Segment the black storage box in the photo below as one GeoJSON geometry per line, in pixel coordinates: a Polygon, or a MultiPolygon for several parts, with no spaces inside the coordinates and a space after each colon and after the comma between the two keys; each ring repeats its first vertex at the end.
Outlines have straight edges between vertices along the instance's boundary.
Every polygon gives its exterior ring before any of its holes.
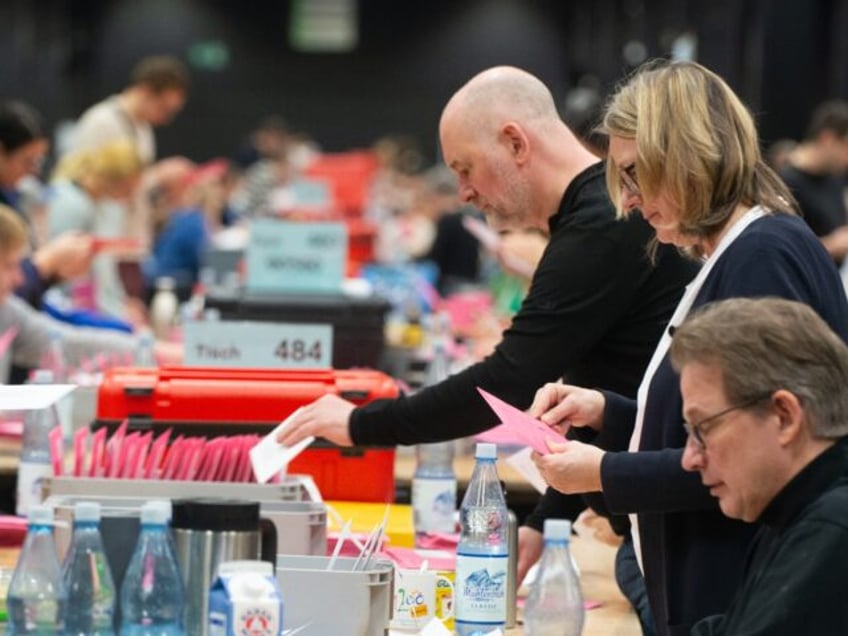
{"type": "Polygon", "coordinates": [[[377,368],[384,346],[384,329],[385,315],[391,306],[386,300],[378,296],[356,297],[339,294],[262,294],[243,291],[232,292],[214,291],[206,295],[205,307],[219,310],[221,320],[239,320],[288,323],[329,324],[333,326],[333,351],[332,364],[335,369],[358,367],[377,368]]]}

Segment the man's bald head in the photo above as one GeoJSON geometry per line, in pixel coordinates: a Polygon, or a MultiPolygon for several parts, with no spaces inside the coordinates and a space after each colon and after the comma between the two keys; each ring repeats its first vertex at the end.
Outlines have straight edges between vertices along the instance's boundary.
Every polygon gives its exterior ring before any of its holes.
{"type": "Polygon", "coordinates": [[[537,77],[516,67],[500,66],[488,69],[473,77],[450,99],[443,112],[442,125],[457,125],[486,134],[506,121],[515,121],[528,130],[538,130],[560,121],[551,92],[537,77]]]}

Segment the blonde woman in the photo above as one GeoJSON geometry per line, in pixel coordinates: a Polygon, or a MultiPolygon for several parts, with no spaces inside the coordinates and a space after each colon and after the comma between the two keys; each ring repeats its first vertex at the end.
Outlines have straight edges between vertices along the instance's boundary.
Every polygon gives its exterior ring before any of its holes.
{"type": "MultiPolygon", "coordinates": [[[[101,238],[127,237],[126,203],[134,192],[141,176],[143,165],[135,146],[127,140],[116,140],[91,150],[83,151],[66,156],[60,163],[55,171],[48,199],[48,230],[51,237],[70,230],[75,230],[101,238]]],[[[96,256],[92,265],[92,280],[94,287],[93,308],[108,315],[123,319],[132,318],[133,312],[128,309],[126,294],[119,277],[115,253],[103,253],[96,256]]]]}
{"type": "MultiPolygon", "coordinates": [[[[668,349],[673,330],[692,309],[709,302],[732,297],[777,296],[809,304],[843,340],[848,339],[848,305],[834,263],[795,210],[793,199],[782,182],[761,158],[754,120],[740,100],[720,77],[696,63],[666,63],[645,67],[618,90],[607,107],[603,125],[610,137],[606,177],[609,191],[622,216],[639,212],[654,229],[658,243],[677,245],[702,263],[701,271],[686,291],[649,364],[635,401],[608,392],[552,383],[539,390],[530,412],[554,426],[590,427],[598,433],[593,446],[576,441],[554,446],[552,453],[535,459],[550,486],[566,493],[602,491],[603,502],[613,513],[629,513],[634,524],[632,531],[659,634],[687,634],[698,619],[726,611],[741,578],[746,553],[756,528],[723,516],[714,497],[723,484],[702,484],[698,475],[682,470],[681,460],[686,441],[678,376],[669,362],[668,349]]],[[[754,408],[780,417],[780,405],[766,397],[717,413],[703,413],[694,424],[707,438],[707,425],[716,436],[737,417],[754,408]]]]}

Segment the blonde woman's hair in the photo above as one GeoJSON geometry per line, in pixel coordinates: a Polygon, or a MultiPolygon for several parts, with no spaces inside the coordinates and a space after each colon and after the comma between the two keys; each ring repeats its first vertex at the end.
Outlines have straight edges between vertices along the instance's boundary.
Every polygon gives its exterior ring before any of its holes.
{"type": "Polygon", "coordinates": [[[0,251],[6,253],[23,248],[28,244],[28,234],[26,226],[20,216],[11,208],[5,205],[0,204],[0,251]]]}
{"type": "MultiPolygon", "coordinates": [[[[754,120],[742,101],[719,76],[699,64],[691,62],[651,62],[640,69],[618,89],[607,105],[601,129],[609,135],[635,140],[637,149],[636,174],[642,195],[653,198],[662,190],[679,209],[680,233],[698,238],[708,238],[720,233],[738,205],[751,206],[760,205],[772,212],[799,213],[796,202],[783,182],[762,158],[754,120]]],[[[621,209],[619,173],[612,159],[608,156],[606,177],[609,193],[621,216],[625,212],[621,209]]]]}
{"type": "Polygon", "coordinates": [[[144,166],[134,143],[127,140],[119,139],[91,149],[79,151],[68,155],[61,160],[53,174],[53,179],[78,180],[88,177],[93,177],[102,182],[114,182],[135,177],[141,174],[144,166]]]}

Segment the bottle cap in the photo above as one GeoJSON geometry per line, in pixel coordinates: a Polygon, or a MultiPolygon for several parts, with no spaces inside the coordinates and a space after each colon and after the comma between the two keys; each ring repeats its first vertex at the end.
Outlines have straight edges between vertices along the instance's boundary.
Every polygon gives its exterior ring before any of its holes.
{"type": "Polygon", "coordinates": [[[480,459],[496,459],[497,455],[497,449],[496,444],[490,443],[478,443],[476,446],[475,458],[480,459]]]}
{"type": "Polygon", "coordinates": [[[37,384],[46,385],[53,384],[55,379],[53,371],[50,369],[36,369],[31,376],[31,384],[37,384]]]}
{"type": "Polygon", "coordinates": [[[141,509],[141,522],[144,524],[158,524],[162,525],[167,524],[170,518],[171,512],[170,502],[162,500],[154,500],[144,503],[141,509]]]}
{"type": "Polygon", "coordinates": [[[559,519],[545,519],[544,524],[544,540],[566,541],[570,541],[571,531],[571,523],[569,520],[559,519]]]}
{"type": "Polygon", "coordinates": [[[53,525],[54,516],[52,508],[41,505],[34,505],[29,508],[28,517],[28,521],[30,525],[53,525]]]}
{"type": "Polygon", "coordinates": [[[99,503],[95,502],[81,501],[83,502],[77,502],[74,507],[74,518],[75,522],[99,522],[101,517],[101,507],[99,503]]]}

